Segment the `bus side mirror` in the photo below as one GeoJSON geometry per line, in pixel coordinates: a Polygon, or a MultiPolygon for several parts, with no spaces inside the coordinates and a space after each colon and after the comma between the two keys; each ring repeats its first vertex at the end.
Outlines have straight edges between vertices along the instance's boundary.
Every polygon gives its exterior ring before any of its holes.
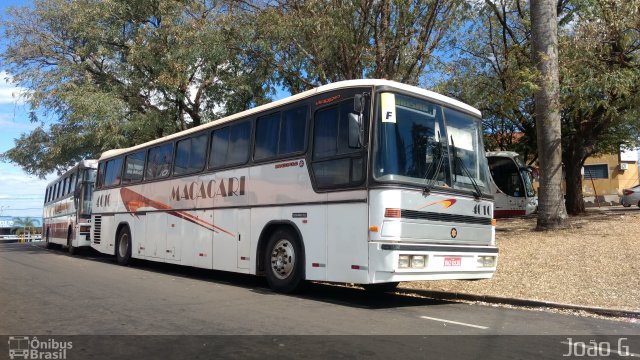
{"type": "Polygon", "coordinates": [[[358,114],[350,113],[348,115],[349,134],[348,143],[349,148],[354,148],[354,149],[362,147],[363,140],[362,121],[362,115],[358,114]]]}

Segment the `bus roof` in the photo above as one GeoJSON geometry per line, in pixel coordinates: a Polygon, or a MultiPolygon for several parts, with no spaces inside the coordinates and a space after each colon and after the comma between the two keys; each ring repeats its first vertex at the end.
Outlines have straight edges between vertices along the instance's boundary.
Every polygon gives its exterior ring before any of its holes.
{"type": "Polygon", "coordinates": [[[479,110],[458,100],[421,88],[389,80],[375,79],[359,79],[342,81],[322,86],[279,100],[250,109],[189,129],[179,132],[128,148],[116,149],[106,151],[102,153],[100,160],[112,157],[159,143],[184,136],[193,133],[227,122],[284,105],[313,96],[320,93],[342,89],[357,87],[376,86],[374,87],[386,86],[414,93],[468,112],[480,117],[481,114],[479,110]]]}
{"type": "Polygon", "coordinates": [[[88,168],[92,168],[97,169],[98,161],[99,160],[91,159],[85,159],[87,160],[82,160],[69,169],[64,173],[58,176],[52,181],[47,184],[47,187],[57,182],[62,178],[63,178],[70,173],[74,171],[79,167],[88,168]]]}

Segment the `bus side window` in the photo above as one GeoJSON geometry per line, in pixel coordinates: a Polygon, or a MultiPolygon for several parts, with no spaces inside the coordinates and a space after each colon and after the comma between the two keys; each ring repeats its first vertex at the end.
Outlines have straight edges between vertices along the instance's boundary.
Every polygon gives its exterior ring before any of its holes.
{"type": "Polygon", "coordinates": [[[248,160],[250,135],[251,129],[251,124],[249,121],[237,124],[214,130],[212,134],[212,142],[209,161],[209,168],[219,168],[225,166],[243,164],[248,160]]]}
{"type": "Polygon", "coordinates": [[[204,166],[207,142],[207,134],[201,134],[200,135],[178,141],[177,146],[175,163],[174,174],[178,175],[195,173],[202,170],[204,166]]]}
{"type": "Polygon", "coordinates": [[[277,156],[278,138],[280,114],[279,112],[277,113],[260,117],[256,121],[256,127],[255,150],[254,158],[257,160],[270,158],[277,156]]]}
{"type": "Polygon", "coordinates": [[[69,188],[67,193],[72,193],[75,188],[75,178],[74,174],[71,174],[69,178],[69,188]]]}
{"type": "Polygon", "coordinates": [[[105,163],[104,162],[100,162],[98,167],[98,171],[96,180],[96,184],[95,188],[98,189],[102,187],[104,182],[104,167],[105,163]]]}
{"type": "Polygon", "coordinates": [[[150,149],[148,154],[146,175],[145,173],[145,179],[152,179],[168,177],[169,176],[173,158],[173,143],[168,143],[150,149]]]}
{"type": "Polygon", "coordinates": [[[291,109],[283,112],[280,129],[278,154],[280,155],[304,151],[307,117],[307,110],[306,106],[291,109]]]}
{"type": "Polygon", "coordinates": [[[106,164],[105,177],[104,186],[116,186],[120,184],[122,167],[122,157],[109,160],[106,164]]]}
{"type": "Polygon", "coordinates": [[[306,105],[295,108],[265,116],[259,117],[256,122],[255,152],[253,157],[257,160],[266,159],[284,155],[298,153],[303,151],[306,137],[307,111],[306,105]]]}
{"type": "Polygon", "coordinates": [[[145,151],[140,151],[135,153],[127,155],[125,159],[125,166],[123,179],[123,183],[127,183],[138,182],[142,180],[143,176],[144,165],[145,155],[145,151]]]}

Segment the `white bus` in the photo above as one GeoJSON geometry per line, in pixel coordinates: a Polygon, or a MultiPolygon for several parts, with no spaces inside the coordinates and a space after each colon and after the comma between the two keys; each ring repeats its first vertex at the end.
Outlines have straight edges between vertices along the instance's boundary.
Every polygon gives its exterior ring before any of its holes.
{"type": "Polygon", "coordinates": [[[290,293],[306,280],[353,283],[380,290],[392,289],[399,281],[491,278],[496,269],[498,250],[495,246],[492,194],[488,187],[489,175],[483,145],[479,110],[458,101],[420,88],[384,80],[353,80],[331,84],[134,147],[107,151],[100,157],[93,209],[92,247],[102,253],[115,255],[118,263],[126,264],[133,258],[265,276],[273,290],[290,293]]]}
{"type": "Polygon", "coordinates": [[[533,213],[537,210],[538,200],[533,187],[530,171],[520,159],[517,152],[501,151],[499,152],[487,152],[487,158],[491,175],[491,179],[494,190],[494,197],[495,205],[494,214],[496,218],[528,215],[533,213]]]}
{"type": "Polygon", "coordinates": [[[72,255],[81,247],[87,247],[91,245],[90,238],[92,194],[97,170],[98,160],[83,160],[48,185],[46,189],[43,211],[43,230],[47,247],[51,248],[54,244],[66,246],[72,255]]]}

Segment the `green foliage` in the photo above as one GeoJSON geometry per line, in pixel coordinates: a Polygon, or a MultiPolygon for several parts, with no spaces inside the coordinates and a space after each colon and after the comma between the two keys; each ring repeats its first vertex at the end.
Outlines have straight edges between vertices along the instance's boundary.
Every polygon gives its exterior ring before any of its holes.
{"type": "MultiPolygon", "coordinates": [[[[567,199],[576,199],[567,203],[569,213],[580,213],[582,202],[580,168],[587,157],[604,153],[616,153],[621,145],[635,145],[640,138],[640,104],[637,100],[640,83],[640,10],[638,1],[623,2],[612,0],[564,0],[558,2],[559,32],[559,50],[563,161],[568,174],[579,174],[567,177],[567,199]]],[[[471,23],[467,36],[461,39],[463,44],[459,57],[449,69],[449,78],[439,89],[478,107],[483,111],[486,142],[490,149],[515,150],[532,160],[537,152],[533,95],[536,90],[537,71],[531,61],[530,28],[527,4],[518,0],[487,1],[477,9],[479,16],[471,23]]]]}
{"type": "Polygon", "coordinates": [[[32,233],[37,232],[36,221],[34,218],[28,217],[18,217],[14,219],[14,227],[11,229],[14,233],[19,235],[27,232],[32,233]]]}
{"type": "Polygon", "coordinates": [[[246,58],[230,49],[228,35],[220,26],[225,15],[225,8],[210,0],[144,0],[132,2],[125,0],[36,0],[33,6],[11,9],[7,20],[0,23],[9,45],[6,52],[0,55],[0,64],[9,71],[18,84],[29,89],[27,100],[32,109],[44,111],[49,116],[57,118],[49,126],[42,124],[30,134],[25,134],[16,140],[16,146],[2,155],[2,159],[17,163],[29,173],[43,176],[54,170],[60,171],[81,158],[99,156],[102,151],[113,148],[129,146],[201,124],[265,101],[270,91],[265,85],[267,73],[258,73],[246,58]]]}
{"type": "Polygon", "coordinates": [[[437,60],[436,53],[453,29],[461,23],[460,11],[465,5],[465,1],[455,0],[404,1],[398,0],[373,1],[369,0],[347,1],[307,1],[285,0],[281,1],[248,1],[236,12],[228,29],[237,34],[234,38],[244,39],[236,45],[252,57],[258,59],[273,72],[273,82],[280,84],[291,93],[296,93],[321,85],[342,80],[365,78],[384,78],[417,85],[430,67],[437,60]]]}

